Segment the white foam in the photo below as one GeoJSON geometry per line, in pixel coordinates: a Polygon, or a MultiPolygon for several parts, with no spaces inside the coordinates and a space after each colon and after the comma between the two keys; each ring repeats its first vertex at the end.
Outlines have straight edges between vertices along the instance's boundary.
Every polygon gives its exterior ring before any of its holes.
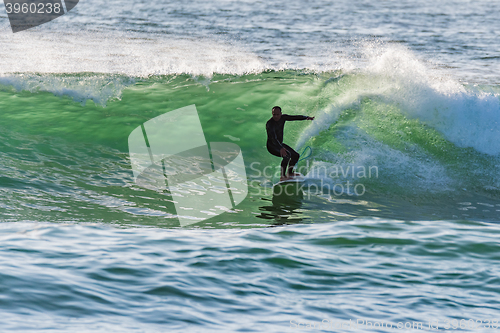
{"type": "Polygon", "coordinates": [[[317,117],[309,127],[304,130],[298,141],[298,147],[302,146],[307,140],[327,128],[336,121],[343,110],[355,106],[363,97],[378,98],[391,105],[397,105],[405,115],[411,118],[416,118],[434,128],[443,134],[445,138],[460,147],[471,147],[482,153],[493,155],[500,155],[500,102],[498,93],[482,91],[473,87],[465,86],[454,80],[447,78],[417,57],[407,48],[397,45],[370,45],[363,51],[366,58],[366,67],[357,70],[354,76],[350,76],[349,80],[344,88],[336,87],[343,90],[340,95],[333,100],[330,106],[318,112],[317,117]]]}
{"type": "Polygon", "coordinates": [[[399,151],[370,137],[354,125],[343,129],[342,137],[347,139],[345,143],[348,151],[344,153],[316,152],[317,160],[311,163],[307,176],[316,179],[322,179],[325,183],[336,184],[346,184],[346,180],[356,184],[362,184],[366,185],[371,182],[384,183],[390,186],[399,186],[416,190],[429,190],[436,192],[448,190],[453,183],[444,166],[438,162],[428,158],[425,152],[416,145],[409,146],[407,151],[399,151]]]}
{"type": "Polygon", "coordinates": [[[498,94],[482,92],[473,88],[467,88],[454,80],[437,76],[437,73],[415,57],[415,55],[406,48],[393,46],[387,49],[381,56],[373,58],[367,72],[377,75],[388,88],[383,96],[388,102],[398,104],[406,115],[412,118],[417,118],[431,126],[440,132],[450,141],[460,147],[471,147],[480,152],[497,156],[500,152],[500,102],[498,94]]]}
{"type": "Polygon", "coordinates": [[[32,31],[28,30],[17,34],[0,34],[0,76],[10,73],[79,73],[87,72],[117,74],[138,77],[145,77],[152,75],[187,74],[210,77],[215,73],[239,75],[263,71],[268,67],[261,58],[239,46],[207,38],[178,38],[156,35],[146,37],[142,35],[131,33],[108,32],[104,33],[94,32],[74,33],[70,32],[60,33],[45,31],[32,31]]]}
{"type": "Polygon", "coordinates": [[[48,31],[29,30],[15,34],[0,34],[0,84],[13,86],[16,90],[41,91],[49,91],[59,96],[66,95],[82,103],[89,99],[103,106],[112,98],[120,98],[123,88],[134,83],[136,78],[146,78],[151,75],[187,74],[198,77],[203,76],[209,80],[214,73],[240,75],[264,71],[268,67],[259,57],[237,46],[210,39],[181,39],[162,36],[153,36],[149,39],[133,33],[108,32],[104,33],[91,32],[79,33],[56,33],[48,31]]]}

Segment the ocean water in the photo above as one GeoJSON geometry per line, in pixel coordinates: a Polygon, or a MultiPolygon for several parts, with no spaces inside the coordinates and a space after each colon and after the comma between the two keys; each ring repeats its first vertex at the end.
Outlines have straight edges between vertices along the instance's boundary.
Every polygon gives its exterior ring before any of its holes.
{"type": "MultiPolygon", "coordinates": [[[[500,257],[500,42],[499,1],[303,1],[106,1],[83,0],[68,14],[34,29],[12,34],[4,6],[0,8],[0,332],[286,332],[497,331],[500,326],[500,272],[497,264],[500,257]],[[243,155],[248,185],[248,196],[234,208],[215,207],[205,219],[183,226],[170,192],[143,188],[135,183],[129,154],[128,137],[132,131],[151,119],[189,105],[196,106],[206,141],[237,143],[243,155]],[[292,195],[272,192],[280,160],[267,152],[265,126],[274,105],[280,105],[285,113],[314,116],[316,120],[286,123],[284,141],[304,155],[297,168],[306,175],[306,187],[292,195]]],[[[199,204],[195,197],[187,212],[199,204]]]]}

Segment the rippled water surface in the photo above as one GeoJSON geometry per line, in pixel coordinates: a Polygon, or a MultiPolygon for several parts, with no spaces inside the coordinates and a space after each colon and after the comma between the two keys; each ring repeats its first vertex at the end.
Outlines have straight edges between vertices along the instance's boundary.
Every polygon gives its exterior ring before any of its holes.
{"type": "MultiPolygon", "coordinates": [[[[140,228],[84,224],[59,224],[24,222],[2,224],[1,236],[3,296],[1,303],[4,329],[71,331],[139,330],[148,332],[161,331],[262,331],[281,332],[293,329],[295,323],[328,320],[333,322],[355,320],[375,321],[387,323],[438,321],[443,328],[447,320],[471,318],[485,320],[498,318],[498,303],[499,272],[496,264],[500,250],[497,240],[500,230],[495,224],[460,221],[422,221],[418,222],[376,219],[358,219],[352,221],[245,230],[196,230],[140,228]]],[[[359,331],[366,330],[360,322],[359,331]]]]}

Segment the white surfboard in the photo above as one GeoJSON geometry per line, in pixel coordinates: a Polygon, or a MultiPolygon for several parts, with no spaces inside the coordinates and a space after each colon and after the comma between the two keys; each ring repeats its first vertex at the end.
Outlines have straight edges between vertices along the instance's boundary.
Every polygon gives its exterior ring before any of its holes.
{"type": "Polygon", "coordinates": [[[302,197],[303,193],[302,189],[302,185],[306,179],[301,173],[300,176],[296,176],[293,178],[281,181],[273,185],[273,196],[277,196],[282,197],[280,196],[293,197],[302,197]]]}
{"type": "Polygon", "coordinates": [[[299,173],[299,176],[296,176],[292,178],[282,181],[280,181],[274,184],[273,187],[279,185],[281,185],[291,183],[300,183],[305,181],[305,176],[299,173]]]}

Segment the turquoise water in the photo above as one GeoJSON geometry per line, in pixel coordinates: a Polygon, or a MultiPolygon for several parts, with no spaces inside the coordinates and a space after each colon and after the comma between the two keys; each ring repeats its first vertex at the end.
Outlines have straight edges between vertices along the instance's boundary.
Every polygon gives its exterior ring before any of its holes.
{"type": "MultiPolygon", "coordinates": [[[[399,323],[438,321],[443,331],[447,320],[459,319],[490,320],[498,319],[498,266],[499,246],[495,239],[498,235],[497,227],[488,223],[467,221],[401,221],[373,218],[330,223],[298,224],[284,227],[260,229],[198,229],[194,230],[146,228],[122,228],[104,223],[91,224],[19,223],[4,223],[1,230],[2,266],[2,306],[4,330],[37,331],[144,331],[148,332],[189,331],[292,331],[290,321],[303,322],[329,320],[333,322],[357,320],[399,323]]],[[[362,325],[354,331],[371,331],[362,325]]]]}
{"type": "Polygon", "coordinates": [[[403,2],[252,2],[184,3],[111,1],[104,6],[94,1],[83,1],[68,15],[29,31],[12,35],[4,12],[0,12],[0,219],[0,307],[2,331],[95,332],[197,332],[374,331],[431,330],[429,322],[440,330],[490,331],[498,329],[498,275],[500,191],[500,102],[497,3],[447,0],[438,5],[429,1],[403,2]],[[194,103],[207,142],[232,142],[241,148],[247,174],[248,196],[233,209],[209,212],[213,217],[181,228],[173,199],[167,191],[144,189],[134,182],[128,147],[129,134],[148,120],[194,103]],[[308,178],[304,192],[293,196],[272,194],[280,160],[266,152],[265,124],[274,105],[280,105],[285,113],[315,116],[314,122],[291,122],[286,125],[284,141],[301,152],[311,147],[311,156],[297,166],[308,178]]]}

